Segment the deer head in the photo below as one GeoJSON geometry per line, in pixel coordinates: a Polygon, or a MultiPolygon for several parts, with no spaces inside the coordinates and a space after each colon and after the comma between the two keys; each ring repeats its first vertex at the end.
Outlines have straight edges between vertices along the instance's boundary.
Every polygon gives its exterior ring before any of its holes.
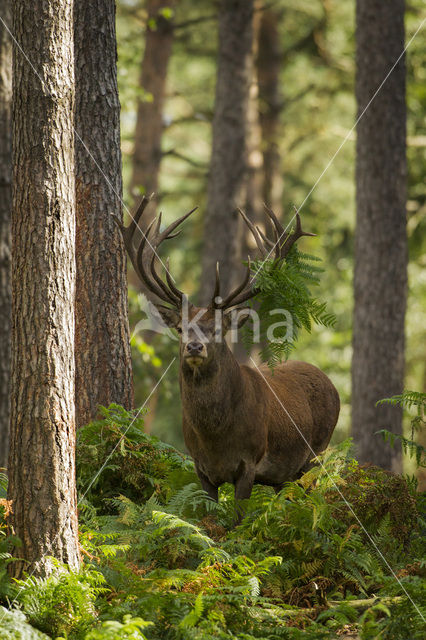
{"type": "MultiPolygon", "coordinates": [[[[115,215],[114,219],[121,231],[127,251],[136,273],[146,289],[149,297],[154,304],[167,326],[176,329],[180,336],[180,347],[181,359],[184,365],[191,368],[206,367],[215,360],[215,355],[226,347],[223,338],[231,326],[236,330],[249,318],[250,310],[242,305],[257,294],[255,278],[251,277],[251,262],[248,256],[245,274],[241,282],[223,299],[220,294],[220,282],[219,263],[217,263],[214,289],[210,304],[205,308],[197,307],[190,302],[185,294],[177,288],[170,274],[168,258],[165,267],[165,281],[156,271],[156,260],[159,248],[163,241],[176,237],[181,232],[175,230],[197,209],[194,208],[161,231],[161,214],[151,222],[145,233],[140,230],[139,223],[150,199],[144,196],[136,213],[129,226],[125,227],[115,215]]],[[[272,222],[274,239],[267,238],[263,232],[249,220],[243,211],[238,210],[253,236],[262,259],[267,260],[271,254],[277,263],[285,259],[294,243],[301,237],[315,235],[302,231],[300,217],[297,212],[295,231],[291,234],[286,232],[271,209],[265,206],[266,212],[272,222]]]]}

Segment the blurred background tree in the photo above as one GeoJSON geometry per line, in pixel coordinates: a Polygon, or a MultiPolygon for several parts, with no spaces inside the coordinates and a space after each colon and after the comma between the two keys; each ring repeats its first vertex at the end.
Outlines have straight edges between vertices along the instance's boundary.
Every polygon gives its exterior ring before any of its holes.
{"type": "Polygon", "coordinates": [[[352,430],[359,460],[401,472],[401,448],[396,446],[391,450],[383,446],[375,435],[381,424],[393,433],[402,434],[402,409],[386,405],[376,406],[377,401],[387,394],[391,396],[402,393],[404,384],[405,342],[404,328],[406,307],[407,268],[406,205],[407,196],[405,68],[404,43],[404,24],[405,0],[391,0],[385,4],[379,0],[357,0],[356,21],[356,92],[357,106],[356,191],[357,215],[354,260],[354,313],[352,379],[352,430]]]}
{"type": "MultiPolygon", "coordinates": [[[[254,19],[259,18],[253,49],[255,61],[251,95],[255,94],[255,117],[260,127],[254,147],[249,139],[248,175],[254,165],[261,175],[259,203],[266,199],[287,223],[293,215],[293,204],[301,206],[305,227],[319,235],[303,246],[323,259],[321,297],[328,300],[328,308],[338,317],[335,329],[317,329],[301,335],[294,357],[318,365],[332,378],[342,398],[341,416],[334,437],[338,441],[350,434],[353,285],[353,250],[355,219],[355,132],[349,133],[356,119],[355,86],[355,1],[317,0],[277,0],[271,3],[254,4],[254,19]],[[348,139],[326,168],[347,135],[348,139]]],[[[208,167],[210,162],[218,51],[218,4],[205,1],[164,2],[158,8],[171,24],[173,45],[168,63],[162,111],[161,161],[158,179],[158,195],[167,223],[197,204],[201,209],[169,248],[179,287],[195,298],[199,288],[203,250],[204,213],[207,205],[208,167]]],[[[426,298],[424,214],[426,208],[425,159],[424,111],[426,102],[426,71],[422,65],[424,46],[420,33],[407,51],[408,233],[409,249],[405,388],[423,390],[426,382],[426,340],[422,307],[426,298]]],[[[156,30],[156,20],[148,17],[150,3],[139,0],[118,1],[118,75],[122,114],[122,141],[125,203],[132,207],[134,190],[142,192],[150,185],[136,184],[132,177],[139,102],[150,104],[156,97],[140,84],[140,65],[148,44],[148,33],[156,30]]],[[[136,405],[141,405],[166,366],[177,353],[177,342],[161,334],[146,344],[146,333],[135,332],[133,342],[136,405]]],[[[182,448],[176,361],[159,388],[159,399],[151,428],[154,434],[182,448]]],[[[406,9],[406,42],[424,18],[423,2],[414,0],[406,9]]],[[[143,316],[138,289],[130,290],[132,330],[143,316]]]]}

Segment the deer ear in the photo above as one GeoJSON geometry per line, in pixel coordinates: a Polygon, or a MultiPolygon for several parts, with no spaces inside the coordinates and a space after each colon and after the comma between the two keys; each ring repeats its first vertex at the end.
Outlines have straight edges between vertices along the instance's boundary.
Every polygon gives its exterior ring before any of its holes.
{"type": "Polygon", "coordinates": [[[247,320],[251,314],[251,308],[236,308],[229,311],[224,314],[223,319],[223,328],[226,333],[232,324],[235,329],[239,329],[247,320]]]}
{"type": "Polygon", "coordinates": [[[181,320],[181,316],[179,312],[175,309],[171,308],[161,305],[156,305],[155,307],[157,311],[167,326],[173,328],[177,327],[181,320]]]}

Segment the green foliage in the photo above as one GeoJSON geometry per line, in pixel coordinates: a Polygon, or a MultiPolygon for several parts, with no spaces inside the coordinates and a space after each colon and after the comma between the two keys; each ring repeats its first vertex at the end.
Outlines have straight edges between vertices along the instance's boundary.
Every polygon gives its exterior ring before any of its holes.
{"type": "Polygon", "coordinates": [[[128,412],[118,405],[113,404],[108,408],[100,407],[100,411],[104,418],[79,429],[77,440],[78,489],[82,497],[80,503],[83,509],[89,504],[109,511],[112,504],[106,499],[115,497],[120,494],[139,500],[147,499],[153,491],[157,493],[169,491],[168,475],[173,472],[180,472],[187,480],[193,469],[193,464],[185,455],[154,437],[147,436],[143,430],[143,411],[128,412]],[[100,471],[94,476],[94,469],[100,471]]]}
{"type": "Polygon", "coordinates": [[[91,627],[97,616],[94,604],[96,597],[103,595],[109,591],[105,586],[105,581],[101,573],[92,568],[83,568],[81,572],[77,573],[60,564],[52,557],[52,562],[56,568],[52,575],[44,579],[35,578],[30,576],[23,580],[16,580],[17,589],[15,599],[24,610],[29,622],[39,630],[54,636],[71,634],[79,636],[91,627]]]}
{"type": "Polygon", "coordinates": [[[8,534],[7,517],[10,512],[10,503],[7,499],[7,476],[0,472],[0,601],[7,599],[12,593],[12,586],[8,577],[7,570],[7,565],[13,561],[10,551],[11,546],[19,546],[20,542],[16,537],[8,534]]]}
{"type": "Polygon", "coordinates": [[[379,401],[375,405],[388,404],[394,406],[398,406],[410,412],[414,407],[416,410],[416,415],[410,417],[411,435],[411,440],[399,434],[395,434],[384,429],[378,431],[382,436],[385,442],[389,442],[392,448],[397,441],[401,443],[404,453],[410,457],[414,458],[418,467],[426,467],[426,452],[425,448],[414,440],[415,432],[419,432],[426,427],[425,413],[426,407],[426,393],[406,390],[402,393],[379,401]]]}
{"type": "MultiPolygon", "coordinates": [[[[360,466],[353,460],[345,478],[345,485],[341,487],[342,495],[351,505],[358,518],[368,529],[370,534],[377,535],[380,530],[383,535],[381,551],[387,554],[393,554],[398,544],[407,547],[416,535],[419,517],[416,498],[404,477],[374,466],[360,466]],[[385,549],[384,544],[390,545],[385,549]],[[389,535],[384,535],[386,530],[389,535]]],[[[352,514],[348,514],[349,521],[356,522],[352,514]]],[[[342,513],[340,517],[346,520],[346,515],[342,513]]]]}
{"type": "Polygon", "coordinates": [[[0,607],[0,640],[49,640],[50,637],[32,627],[27,620],[26,616],[21,611],[14,609],[8,610],[1,606],[0,607]]]}
{"type": "Polygon", "coordinates": [[[84,564],[80,574],[61,567],[47,580],[28,578],[15,585],[15,596],[31,625],[55,638],[60,634],[70,640],[145,638],[149,640],[297,638],[303,640],[333,637],[348,624],[368,640],[379,635],[394,639],[419,638],[420,618],[415,606],[421,599],[422,550],[416,497],[404,478],[373,468],[362,468],[348,456],[349,441],[319,456],[317,465],[295,482],[288,482],[277,495],[268,487],[256,486],[245,506],[246,514],[240,526],[232,529],[235,507],[232,486],[221,487],[219,503],[215,503],[202,491],[188,458],[141,431],[141,423],[134,429],[134,415],[114,406],[104,410],[105,419],[91,424],[81,435],[78,453],[79,487],[86,488],[90,447],[100,447],[105,455],[120,451],[111,468],[107,459],[95,492],[87,492],[81,519],[81,542],[84,564]],[[133,466],[116,469],[127,455],[141,462],[140,476],[135,484],[133,466]]]}
{"type": "MultiPolygon", "coordinates": [[[[252,270],[258,292],[252,304],[256,305],[260,319],[260,340],[263,346],[260,357],[272,367],[288,357],[295,346],[300,330],[303,328],[310,332],[313,324],[332,327],[336,320],[335,316],[327,311],[325,302],[321,302],[312,295],[311,287],[319,284],[319,274],[323,271],[317,264],[320,259],[314,256],[299,251],[294,245],[284,262],[268,260],[264,262],[260,260],[253,263],[252,270]],[[282,309],[287,312],[285,321],[283,321],[282,309]]],[[[249,323],[245,332],[245,342],[250,348],[253,338],[253,328],[249,323]]]]}
{"type": "Polygon", "coordinates": [[[85,635],[85,640],[148,640],[142,631],[142,630],[152,625],[152,622],[147,622],[140,618],[133,618],[129,615],[125,615],[123,619],[123,623],[116,621],[108,621],[103,623],[100,628],[92,630],[92,631],[85,635]]]}
{"type": "MultiPolygon", "coordinates": [[[[266,487],[256,487],[246,505],[247,515],[238,529],[228,529],[235,506],[229,486],[222,487],[219,504],[214,503],[200,490],[197,481],[185,486],[174,485],[175,475],[169,474],[170,494],[155,494],[143,504],[137,504],[121,496],[114,502],[118,515],[99,515],[89,551],[95,565],[102,570],[115,596],[100,607],[100,617],[118,618],[131,612],[155,623],[147,632],[149,638],[320,638],[332,637],[333,631],[357,620],[360,614],[350,601],[362,596],[369,604],[370,616],[379,616],[379,605],[371,595],[383,591],[383,597],[389,593],[387,585],[388,567],[377,549],[385,551],[394,570],[406,566],[409,548],[416,550],[417,509],[403,478],[389,474],[378,480],[377,470],[361,469],[347,458],[348,443],[320,457],[322,466],[316,466],[297,482],[288,483],[277,496],[266,487]],[[402,524],[394,521],[390,497],[394,486],[392,478],[398,479],[400,493],[397,498],[406,528],[400,545],[395,543],[402,524]],[[114,553],[103,553],[109,536],[113,536],[114,553]]],[[[408,615],[413,615],[412,605],[405,603],[408,615]]],[[[404,598],[403,592],[396,590],[395,597],[404,598]]],[[[365,615],[365,627],[373,623],[365,615]]]]}

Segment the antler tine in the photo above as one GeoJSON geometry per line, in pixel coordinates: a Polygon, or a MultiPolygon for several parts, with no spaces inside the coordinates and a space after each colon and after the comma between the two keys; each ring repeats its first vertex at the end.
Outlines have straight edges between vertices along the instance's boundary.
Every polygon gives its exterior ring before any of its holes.
{"type": "Polygon", "coordinates": [[[263,204],[264,208],[268,216],[269,216],[273,223],[274,227],[277,231],[280,237],[281,236],[285,233],[285,230],[281,224],[273,210],[264,203],[263,204]]]}
{"type": "Polygon", "coordinates": [[[159,246],[161,242],[166,239],[170,239],[176,236],[180,231],[179,230],[176,234],[172,234],[173,231],[193,213],[199,208],[194,206],[194,208],[173,222],[159,235],[157,245],[155,246],[159,246]]]}
{"type": "Polygon", "coordinates": [[[142,238],[137,251],[136,261],[134,262],[132,258],[132,254],[129,252],[133,264],[136,272],[148,289],[162,300],[169,303],[171,303],[170,296],[166,295],[162,287],[158,286],[155,282],[152,281],[146,268],[150,252],[143,252],[147,243],[148,243],[151,250],[151,255],[155,260],[156,250],[148,237],[151,230],[156,221],[155,217],[148,226],[142,238]]]}
{"type": "Polygon", "coordinates": [[[151,200],[152,196],[147,197],[143,196],[135,215],[131,219],[130,224],[126,227],[116,214],[112,214],[113,220],[117,225],[121,232],[126,249],[128,252],[133,264],[136,257],[133,240],[134,242],[135,231],[138,230],[143,238],[144,232],[140,229],[139,224],[140,220],[147,206],[151,200]]]}
{"type": "Polygon", "coordinates": [[[155,268],[155,260],[158,248],[163,241],[177,236],[180,232],[173,233],[175,229],[195,211],[197,207],[182,216],[167,227],[164,231],[160,232],[161,228],[162,214],[152,220],[144,233],[139,227],[139,222],[146,208],[152,197],[143,196],[136,213],[129,226],[125,227],[117,216],[113,215],[114,221],[120,229],[126,249],[137,274],[150,292],[165,302],[180,307],[182,303],[183,293],[174,285],[169,272],[169,262],[167,262],[166,273],[166,282],[160,277],[155,268]],[[139,235],[136,234],[136,228],[140,231],[139,235]]]}
{"type": "Polygon", "coordinates": [[[216,262],[215,275],[215,286],[210,305],[213,308],[217,308],[216,299],[220,294],[220,277],[219,266],[219,262],[216,262]]]}
{"type": "MultiPolygon", "coordinates": [[[[170,264],[170,260],[168,257],[166,263],[166,268],[165,273],[167,282],[171,290],[181,302],[184,296],[184,293],[175,286],[170,274],[169,266],[170,264]]],[[[174,234],[174,236],[178,234],[174,234]]]]}
{"type": "Polygon", "coordinates": [[[172,223],[164,230],[160,234],[161,220],[161,211],[159,215],[151,243],[153,251],[150,261],[150,269],[152,277],[168,300],[170,302],[176,306],[180,307],[182,303],[183,292],[174,286],[169,270],[169,262],[167,263],[166,272],[166,277],[167,285],[161,278],[156,271],[155,266],[155,257],[160,244],[165,240],[175,237],[181,232],[172,233],[175,229],[195,211],[197,206],[172,223]]]}
{"type": "Polygon", "coordinates": [[[248,260],[245,275],[243,280],[240,285],[235,288],[221,303],[215,306],[222,309],[240,304],[243,301],[247,300],[254,295],[250,282],[249,288],[247,288],[250,279],[251,267],[251,263],[250,256],[248,256],[248,260]]]}
{"type": "MultiPolygon", "coordinates": [[[[264,205],[267,214],[272,222],[274,236],[274,240],[269,239],[263,231],[252,223],[241,209],[238,210],[251,232],[263,259],[267,260],[270,254],[274,251],[274,264],[277,264],[285,259],[294,243],[302,236],[314,236],[315,234],[303,231],[299,214],[300,213],[296,212],[296,227],[293,233],[287,233],[273,211],[268,206],[264,205]]],[[[230,307],[236,306],[248,300],[256,295],[257,290],[253,277],[250,281],[250,272],[251,266],[249,257],[246,273],[242,283],[235,289],[219,304],[213,306],[223,309],[230,307]]]]}
{"type": "MultiPolygon", "coordinates": [[[[166,284],[157,272],[155,268],[155,259],[158,249],[163,241],[175,237],[179,232],[171,233],[198,208],[196,207],[172,223],[164,230],[160,233],[162,214],[160,213],[157,219],[155,228],[152,235],[148,241],[150,246],[150,250],[146,249],[146,263],[149,267],[151,276],[150,283],[150,287],[159,297],[175,306],[180,307],[182,303],[183,292],[173,285],[168,266],[166,268],[166,284]]],[[[138,254],[140,258],[144,275],[146,276],[145,264],[143,266],[143,258],[146,241],[144,240],[139,248],[138,254]]]]}
{"type": "Polygon", "coordinates": [[[243,211],[238,207],[238,211],[244,220],[246,224],[249,228],[256,242],[256,244],[263,257],[265,257],[267,253],[263,244],[262,245],[262,240],[256,228],[243,211]]]}
{"type": "Polygon", "coordinates": [[[123,233],[125,244],[127,250],[127,245],[133,246],[134,241],[138,234],[143,237],[144,233],[140,227],[139,223],[146,208],[153,196],[148,197],[144,195],[134,216],[130,217],[132,218],[128,227],[124,227],[123,233]]]}
{"type": "Polygon", "coordinates": [[[276,216],[272,209],[264,203],[264,208],[267,214],[271,220],[273,225],[274,240],[273,245],[275,249],[275,260],[279,260],[281,256],[280,251],[280,247],[284,244],[287,239],[289,235],[285,230],[276,216]]]}
{"type": "MultiPolygon", "coordinates": [[[[266,237],[266,236],[258,226],[256,226],[256,228],[262,239],[265,245],[271,249],[274,247],[274,242],[266,237]]],[[[276,234],[276,230],[274,228],[274,230],[276,234]]]]}
{"type": "Polygon", "coordinates": [[[292,247],[299,238],[303,236],[309,236],[314,237],[316,234],[303,231],[300,216],[298,212],[296,214],[296,226],[295,230],[292,234],[288,236],[283,244],[280,249],[280,259],[285,259],[289,252],[292,247]]]}
{"type": "Polygon", "coordinates": [[[150,271],[154,279],[160,287],[164,293],[168,300],[166,300],[170,302],[174,305],[181,305],[181,297],[176,295],[170,290],[162,279],[157,273],[155,269],[155,265],[156,253],[152,251],[152,255],[150,263],[150,271]]]}
{"type": "Polygon", "coordinates": [[[155,232],[156,237],[159,234],[161,226],[162,217],[162,213],[161,210],[158,216],[157,221],[155,232]]]}

